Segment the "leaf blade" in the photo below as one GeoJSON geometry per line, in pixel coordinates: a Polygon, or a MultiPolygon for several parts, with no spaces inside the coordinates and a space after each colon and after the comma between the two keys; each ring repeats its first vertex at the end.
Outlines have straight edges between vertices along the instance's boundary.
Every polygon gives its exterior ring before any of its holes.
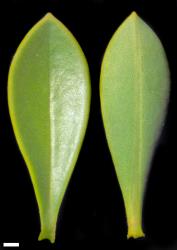
{"type": "Polygon", "coordinates": [[[8,101],[10,114],[15,135],[21,151],[30,173],[38,202],[41,222],[41,233],[39,237],[40,240],[46,238],[54,242],[57,217],[59,208],[79,153],[84,136],[87,124],[90,104],[90,83],[88,66],[82,51],[77,42],[70,32],[56,19],[50,14],[48,14],[36,24],[26,36],[17,50],[12,62],[9,73],[8,88],[8,101]]]}
{"type": "Polygon", "coordinates": [[[102,116],[109,148],[123,195],[127,217],[128,229],[128,237],[138,238],[145,235],[142,230],[142,211],[145,182],[155,146],[160,133],[165,116],[169,93],[169,72],[166,57],[163,48],[159,39],[147,24],[133,12],[123,23],[114,34],[107,48],[104,56],[101,70],[100,85],[100,93],[102,116]]]}

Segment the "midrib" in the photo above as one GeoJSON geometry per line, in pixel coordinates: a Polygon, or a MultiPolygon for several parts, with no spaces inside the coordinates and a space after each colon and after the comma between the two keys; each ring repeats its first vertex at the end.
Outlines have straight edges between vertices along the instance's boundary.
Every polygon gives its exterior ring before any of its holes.
{"type": "MultiPolygon", "coordinates": [[[[133,190],[134,194],[133,194],[135,203],[136,202],[138,198],[138,204],[135,205],[140,205],[139,203],[141,199],[140,194],[141,196],[141,173],[142,163],[143,143],[143,92],[143,65],[141,51],[141,40],[139,32],[137,30],[137,21],[135,16],[134,25],[134,42],[135,50],[134,48],[135,72],[136,76],[135,79],[135,92],[136,90],[135,97],[135,128],[137,128],[137,137],[135,138],[135,142],[137,146],[137,147],[134,148],[137,150],[137,156],[135,153],[135,157],[137,157],[137,166],[135,166],[135,172],[133,168],[134,175],[133,173],[133,178],[137,180],[133,190]]],[[[142,211],[138,211],[139,214],[142,211]]]]}
{"type": "Polygon", "coordinates": [[[52,69],[51,66],[52,57],[50,53],[51,49],[51,26],[49,23],[48,34],[48,73],[49,91],[49,112],[50,120],[49,118],[50,126],[50,163],[49,178],[48,205],[48,209],[49,215],[48,213],[49,218],[49,222],[52,224],[51,220],[52,216],[52,180],[53,176],[52,175],[52,171],[54,163],[53,161],[54,157],[54,148],[55,142],[53,141],[55,138],[55,131],[53,119],[55,119],[54,109],[53,100],[54,91],[53,90],[53,85],[51,74],[52,69]]]}

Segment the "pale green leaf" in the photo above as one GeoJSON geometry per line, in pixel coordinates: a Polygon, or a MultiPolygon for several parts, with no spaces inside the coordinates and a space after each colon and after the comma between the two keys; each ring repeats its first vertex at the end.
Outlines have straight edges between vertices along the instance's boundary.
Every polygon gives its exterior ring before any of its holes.
{"type": "Polygon", "coordinates": [[[11,65],[9,74],[8,91],[8,99],[10,114],[15,135],[20,149],[29,170],[34,188],[39,208],[41,224],[41,233],[38,240],[47,239],[54,243],[58,212],[81,147],[87,124],[90,105],[90,82],[88,66],[84,55],[76,40],[63,24],[50,14],[48,14],[43,18],[30,30],[18,48],[11,65]]]}
{"type": "Polygon", "coordinates": [[[101,106],[103,119],[106,135],[112,158],[123,195],[127,217],[128,227],[128,237],[132,237],[136,238],[144,235],[142,228],[142,211],[144,190],[154,150],[162,128],[164,121],[169,94],[169,71],[166,57],[161,43],[159,39],[150,27],[139,17],[133,12],[123,23],[114,34],[106,50],[101,69],[100,88],[101,106]]]}

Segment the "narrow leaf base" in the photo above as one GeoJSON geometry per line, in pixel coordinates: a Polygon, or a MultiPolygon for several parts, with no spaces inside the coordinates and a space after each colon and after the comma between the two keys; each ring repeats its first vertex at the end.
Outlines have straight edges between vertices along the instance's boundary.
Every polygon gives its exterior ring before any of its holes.
{"type": "Polygon", "coordinates": [[[39,241],[46,239],[47,239],[52,243],[56,242],[55,241],[55,234],[56,228],[50,228],[52,229],[48,228],[43,228],[45,229],[42,229],[38,238],[39,241]]]}
{"type": "Polygon", "coordinates": [[[138,238],[145,237],[145,235],[142,229],[142,228],[141,224],[142,226],[141,218],[136,217],[138,218],[135,217],[135,216],[129,216],[127,220],[128,224],[128,232],[127,236],[128,240],[130,238],[136,238],[134,239],[138,238]]]}

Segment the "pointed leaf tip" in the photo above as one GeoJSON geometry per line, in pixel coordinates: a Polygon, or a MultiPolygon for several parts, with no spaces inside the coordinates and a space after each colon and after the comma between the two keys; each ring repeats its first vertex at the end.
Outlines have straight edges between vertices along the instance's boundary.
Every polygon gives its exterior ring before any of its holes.
{"type": "Polygon", "coordinates": [[[43,18],[45,20],[54,21],[61,22],[50,12],[48,12],[43,18]]]}
{"type": "Polygon", "coordinates": [[[133,11],[130,15],[130,17],[135,18],[139,17],[136,11],[133,11]]]}
{"type": "Polygon", "coordinates": [[[50,12],[49,12],[44,16],[47,18],[55,18],[55,16],[50,12]]]}
{"type": "MultiPolygon", "coordinates": [[[[137,22],[140,18],[142,20],[140,16],[138,15],[136,11],[133,11],[124,21],[122,24],[123,26],[124,23],[131,22],[137,22]]],[[[120,26],[118,29],[119,31],[120,26]]]]}

